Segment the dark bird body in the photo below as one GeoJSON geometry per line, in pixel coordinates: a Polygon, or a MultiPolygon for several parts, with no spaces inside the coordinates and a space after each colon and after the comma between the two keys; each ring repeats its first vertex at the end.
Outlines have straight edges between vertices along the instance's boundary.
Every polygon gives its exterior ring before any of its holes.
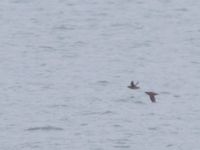
{"type": "Polygon", "coordinates": [[[158,95],[157,93],[153,92],[144,92],[148,95],[149,95],[151,102],[155,103],[156,101],[155,96],[158,95]]]}
{"type": "Polygon", "coordinates": [[[139,82],[134,83],[132,80],[130,84],[128,87],[128,88],[133,89],[139,89],[141,87],[137,86],[139,84],[139,82]]]}

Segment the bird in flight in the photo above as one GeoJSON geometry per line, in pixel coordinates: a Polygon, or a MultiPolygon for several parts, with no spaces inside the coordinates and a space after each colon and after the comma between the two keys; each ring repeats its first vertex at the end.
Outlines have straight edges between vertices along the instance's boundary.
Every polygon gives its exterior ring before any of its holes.
{"type": "Polygon", "coordinates": [[[141,87],[137,86],[139,84],[139,82],[134,83],[134,81],[131,81],[130,86],[129,84],[128,88],[133,89],[139,89],[141,87]]]}
{"type": "Polygon", "coordinates": [[[155,103],[156,101],[155,96],[158,95],[157,93],[153,92],[144,92],[148,95],[149,95],[151,102],[155,103]]]}

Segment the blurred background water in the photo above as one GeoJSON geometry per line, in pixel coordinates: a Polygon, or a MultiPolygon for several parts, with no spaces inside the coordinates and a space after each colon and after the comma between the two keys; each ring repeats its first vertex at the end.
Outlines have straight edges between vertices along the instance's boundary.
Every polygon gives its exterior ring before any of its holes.
{"type": "Polygon", "coordinates": [[[200,69],[199,53],[200,23],[199,2],[194,0],[189,1],[169,0],[92,0],[1,0],[0,5],[0,83],[0,150],[27,150],[31,149],[46,150],[60,150],[64,149],[71,150],[112,150],[119,149],[136,150],[163,149],[186,150],[190,149],[197,150],[199,146],[200,129],[198,125],[200,120],[199,111],[199,95],[200,81],[199,77],[200,69]],[[152,105],[144,91],[152,90],[159,93],[158,103],[152,105]],[[139,81],[141,89],[136,91],[132,91],[126,87],[132,80],[139,81]]]}

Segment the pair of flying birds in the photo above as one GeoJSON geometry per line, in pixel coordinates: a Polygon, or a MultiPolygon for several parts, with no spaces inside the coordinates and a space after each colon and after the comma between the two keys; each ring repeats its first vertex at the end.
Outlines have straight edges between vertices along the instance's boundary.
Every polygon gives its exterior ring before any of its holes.
{"type": "MultiPolygon", "coordinates": [[[[156,93],[151,91],[147,92],[145,92],[150,98],[151,102],[155,103],[156,101],[155,96],[159,94],[156,93]]],[[[134,81],[131,81],[130,86],[129,84],[128,88],[133,89],[135,90],[141,88],[138,86],[139,82],[134,83],[134,81]]]]}

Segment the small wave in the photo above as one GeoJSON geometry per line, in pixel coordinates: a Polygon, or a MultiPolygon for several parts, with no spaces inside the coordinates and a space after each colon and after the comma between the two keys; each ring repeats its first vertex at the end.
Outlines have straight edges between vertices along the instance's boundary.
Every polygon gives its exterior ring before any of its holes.
{"type": "Polygon", "coordinates": [[[63,128],[51,126],[44,126],[42,127],[32,127],[27,129],[27,131],[39,131],[37,130],[46,131],[58,131],[65,130],[63,128]]]}

